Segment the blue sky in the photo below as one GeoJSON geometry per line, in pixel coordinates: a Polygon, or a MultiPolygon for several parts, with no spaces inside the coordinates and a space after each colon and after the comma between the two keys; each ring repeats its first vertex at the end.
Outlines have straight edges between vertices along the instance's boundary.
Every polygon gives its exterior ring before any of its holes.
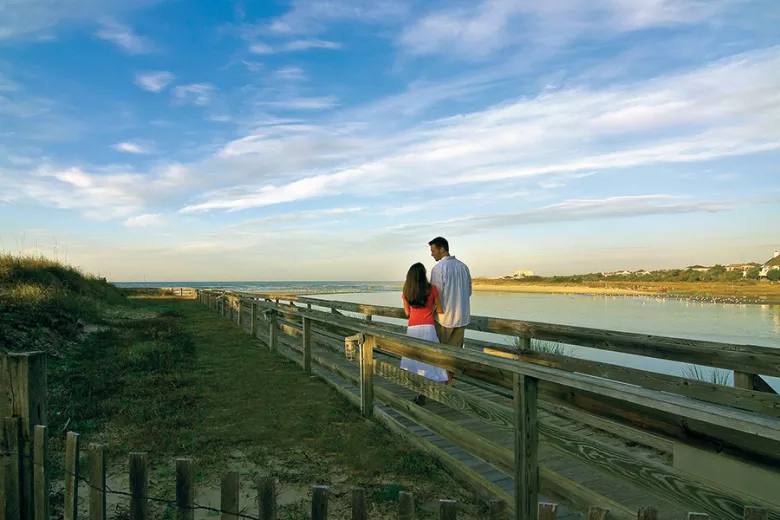
{"type": "Polygon", "coordinates": [[[431,265],[426,242],[443,234],[475,275],[498,276],[523,268],[546,274],[766,260],[780,245],[780,5],[773,0],[523,0],[218,2],[91,0],[0,0],[0,250],[51,255],[116,280],[398,280],[415,260],[431,265]]]}

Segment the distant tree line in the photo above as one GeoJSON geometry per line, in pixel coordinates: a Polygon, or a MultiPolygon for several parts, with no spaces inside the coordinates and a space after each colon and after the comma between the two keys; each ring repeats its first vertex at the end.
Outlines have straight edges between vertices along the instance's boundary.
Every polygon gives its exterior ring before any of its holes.
{"type": "MultiPolygon", "coordinates": [[[[617,274],[606,276],[602,273],[593,273],[577,275],[544,277],[540,276],[528,276],[520,280],[530,282],[577,283],[608,282],[739,282],[745,280],[742,270],[730,271],[723,265],[716,265],[704,271],[692,269],[675,269],[651,271],[643,273],[617,274]]],[[[747,280],[758,280],[761,269],[758,265],[747,270],[747,280]]],[[[780,268],[768,272],[768,278],[771,282],[780,280],[780,268]]]]}

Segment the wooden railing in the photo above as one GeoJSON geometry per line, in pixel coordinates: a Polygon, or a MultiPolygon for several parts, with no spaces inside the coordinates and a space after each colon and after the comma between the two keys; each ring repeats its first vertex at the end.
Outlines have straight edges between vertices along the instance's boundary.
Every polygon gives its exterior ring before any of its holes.
{"type": "MultiPolygon", "coordinates": [[[[693,448],[727,467],[733,461],[772,479],[780,478],[780,404],[776,395],[707,383],[574,358],[513,349],[503,345],[473,340],[465,350],[422,341],[399,334],[402,328],[373,320],[371,316],[401,317],[401,309],[281,295],[245,295],[216,291],[200,291],[197,298],[277,350],[284,333],[286,345],[307,371],[313,362],[360,387],[360,398],[347,394],[365,415],[392,425],[382,413],[374,413],[373,396],[508,474],[514,475],[516,488],[513,505],[519,518],[534,519],[539,489],[577,511],[586,512],[590,506],[608,504],[610,518],[633,519],[636,513],[546,468],[536,466],[538,441],[603,473],[675,503],[720,518],[738,520],[746,506],[765,507],[771,519],[780,519],[777,496],[755,496],[750,489],[726,486],[717,476],[697,475],[666,464],[654,462],[580,434],[562,429],[536,416],[538,407],[600,429],[675,454],[679,450],[693,448]],[[403,386],[515,435],[515,450],[510,451],[402,399],[372,382],[375,375],[403,386]],[[410,374],[389,363],[373,359],[374,351],[398,357],[404,356],[454,371],[457,376],[513,398],[513,408],[410,374]],[[359,376],[312,352],[312,344],[343,353],[343,338],[356,335],[359,340],[359,376]],[[341,311],[363,314],[362,319],[340,315],[341,311]]],[[[526,338],[538,338],[769,375],[778,374],[780,351],[764,347],[730,345],[474,316],[471,329],[526,338]]]]}

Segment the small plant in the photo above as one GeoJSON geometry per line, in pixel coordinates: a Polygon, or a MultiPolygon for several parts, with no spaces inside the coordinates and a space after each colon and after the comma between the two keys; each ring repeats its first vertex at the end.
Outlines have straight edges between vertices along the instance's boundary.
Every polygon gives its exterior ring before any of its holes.
{"type": "MultiPolygon", "coordinates": [[[[537,352],[562,356],[572,356],[574,352],[574,347],[558,342],[531,338],[530,343],[530,350],[537,352]]],[[[519,337],[514,338],[513,346],[519,350],[524,350],[524,338],[517,336],[519,337]]]]}
{"type": "Polygon", "coordinates": [[[683,370],[683,375],[686,379],[711,383],[726,386],[730,385],[730,371],[717,368],[710,369],[701,367],[697,365],[687,365],[683,370]]]}

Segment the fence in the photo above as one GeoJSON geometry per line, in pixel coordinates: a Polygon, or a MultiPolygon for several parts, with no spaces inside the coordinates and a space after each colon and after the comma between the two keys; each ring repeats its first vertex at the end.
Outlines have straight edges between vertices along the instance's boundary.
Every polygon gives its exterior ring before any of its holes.
{"type": "Polygon", "coordinates": [[[742,519],[745,506],[761,506],[773,520],[780,518],[780,507],[776,493],[780,480],[780,396],[751,388],[739,388],[749,378],[755,386],[761,375],[780,375],[780,349],[743,345],[732,345],[477,316],[472,318],[472,330],[520,337],[520,349],[487,341],[468,341],[465,350],[429,343],[398,334],[403,328],[373,318],[402,318],[402,309],[281,295],[241,295],[219,291],[200,291],[197,298],[280,352],[292,353],[308,372],[314,364],[358,386],[360,397],[344,392],[364,413],[408,436],[372,405],[376,398],[514,478],[514,497],[495,488],[461,467],[461,475],[485,494],[500,496],[524,519],[535,519],[539,490],[583,515],[593,506],[609,506],[609,518],[635,518],[635,511],[538,463],[539,445],[556,450],[598,472],[673,504],[724,519],[742,519]],[[527,349],[534,338],[728,369],[750,376],[737,379],[737,388],[527,349]],[[515,442],[511,450],[394,395],[375,381],[375,377],[416,391],[461,413],[514,436],[515,442]],[[672,464],[656,462],[558,426],[538,413],[540,409],[562,415],[600,430],[670,453],[672,464]],[[437,384],[399,369],[387,359],[404,356],[444,368],[473,384],[512,399],[511,407],[472,393],[437,384]],[[344,337],[353,337],[358,343],[357,370],[336,362],[326,352],[344,352],[344,337]],[[342,313],[361,313],[359,319],[342,313]]]}

